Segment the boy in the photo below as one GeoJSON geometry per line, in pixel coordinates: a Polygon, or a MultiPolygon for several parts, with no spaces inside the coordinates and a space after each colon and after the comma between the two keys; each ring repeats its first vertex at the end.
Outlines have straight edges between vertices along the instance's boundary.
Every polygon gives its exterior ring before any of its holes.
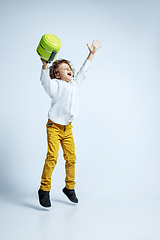
{"type": "Polygon", "coordinates": [[[87,44],[89,50],[89,54],[86,60],[81,68],[74,78],[74,69],[72,69],[70,62],[64,59],[54,61],[51,67],[48,70],[48,66],[45,60],[41,59],[43,65],[40,79],[43,86],[46,91],[51,98],[51,107],[48,114],[47,131],[48,150],[45,162],[41,179],[41,185],[38,191],[39,199],[40,204],[44,207],[51,207],[50,195],[51,183],[51,178],[53,170],[57,162],[59,147],[60,142],[63,150],[63,155],[66,162],[65,164],[66,176],[65,180],[66,184],[62,191],[67,196],[69,200],[75,203],[78,203],[74,188],[75,182],[75,162],[76,158],[74,141],[71,129],[72,129],[71,123],[76,117],[78,113],[78,87],[82,81],[86,77],[86,73],[94,55],[97,50],[101,47],[98,41],[93,41],[92,45],[90,46],[87,44]]]}

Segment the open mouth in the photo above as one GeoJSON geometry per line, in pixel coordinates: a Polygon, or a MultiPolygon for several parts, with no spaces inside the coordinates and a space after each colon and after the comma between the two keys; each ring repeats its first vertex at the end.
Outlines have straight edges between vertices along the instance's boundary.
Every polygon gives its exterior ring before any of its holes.
{"type": "Polygon", "coordinates": [[[73,75],[71,73],[67,73],[68,77],[69,76],[73,75]]]}

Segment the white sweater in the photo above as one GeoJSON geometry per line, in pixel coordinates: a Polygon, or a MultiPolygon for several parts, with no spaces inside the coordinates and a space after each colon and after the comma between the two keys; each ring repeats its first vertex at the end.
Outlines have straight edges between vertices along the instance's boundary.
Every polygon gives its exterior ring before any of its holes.
{"type": "Polygon", "coordinates": [[[62,125],[68,125],[68,123],[72,121],[77,117],[79,109],[79,104],[78,87],[81,83],[86,77],[86,73],[90,65],[90,61],[86,60],[71,82],[67,82],[62,80],[55,79],[51,79],[49,76],[49,69],[45,70],[44,71],[42,67],[41,75],[40,79],[43,86],[47,93],[51,98],[52,99],[51,103],[51,107],[48,113],[48,118],[55,123],[62,125]]]}

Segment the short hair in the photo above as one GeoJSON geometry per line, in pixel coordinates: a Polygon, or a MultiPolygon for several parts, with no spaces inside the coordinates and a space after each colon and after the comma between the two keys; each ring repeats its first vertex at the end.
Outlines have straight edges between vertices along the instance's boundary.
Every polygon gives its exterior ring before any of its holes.
{"type": "Polygon", "coordinates": [[[72,68],[70,61],[69,61],[65,59],[59,59],[61,60],[57,60],[53,62],[49,69],[50,69],[50,78],[53,79],[55,78],[55,76],[58,72],[58,68],[60,65],[60,64],[64,63],[68,64],[73,74],[73,78],[74,76],[75,70],[76,69],[72,68]]]}

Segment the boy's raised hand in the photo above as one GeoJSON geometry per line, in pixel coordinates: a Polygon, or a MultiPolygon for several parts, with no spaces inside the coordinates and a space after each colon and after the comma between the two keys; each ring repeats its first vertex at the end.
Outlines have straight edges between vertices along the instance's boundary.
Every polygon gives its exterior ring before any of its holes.
{"type": "Polygon", "coordinates": [[[91,46],[88,44],[87,45],[90,52],[87,58],[89,61],[92,61],[94,55],[96,51],[100,48],[101,48],[100,42],[97,40],[95,43],[95,40],[94,40],[91,46]]]}
{"type": "Polygon", "coordinates": [[[42,61],[43,65],[44,66],[42,66],[44,70],[47,70],[47,66],[48,66],[47,62],[41,58],[39,59],[42,61]]]}
{"type": "Polygon", "coordinates": [[[95,39],[90,47],[88,43],[87,45],[90,52],[91,53],[93,53],[94,54],[101,46],[99,41],[97,40],[95,43],[95,39]]]}

